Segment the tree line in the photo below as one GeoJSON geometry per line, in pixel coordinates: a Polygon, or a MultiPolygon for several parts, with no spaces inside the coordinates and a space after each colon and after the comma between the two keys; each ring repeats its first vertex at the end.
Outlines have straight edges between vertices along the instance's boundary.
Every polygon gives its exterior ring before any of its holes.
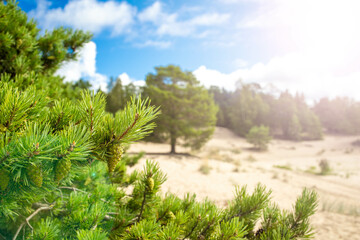
{"type": "Polygon", "coordinates": [[[216,103],[219,105],[218,120],[217,125],[229,128],[239,135],[245,137],[252,127],[263,125],[269,127],[273,136],[295,141],[302,140],[316,140],[322,138],[322,126],[318,117],[311,108],[307,104],[303,95],[298,94],[294,96],[287,91],[275,94],[266,92],[259,84],[244,84],[240,83],[236,90],[232,92],[216,87],[211,87],[210,91],[213,95],[216,103]]]}
{"type": "Polygon", "coordinates": [[[207,90],[199,85],[199,83],[191,73],[181,70],[179,66],[170,65],[155,68],[157,74],[149,73],[146,78],[146,85],[142,87],[137,87],[132,84],[122,85],[121,79],[117,79],[107,95],[107,110],[114,113],[123,107],[132,96],[141,94],[150,97],[154,104],[160,105],[163,113],[158,122],[160,126],[148,139],[160,142],[170,140],[172,146],[171,151],[175,152],[176,138],[184,138],[186,143],[195,135],[194,141],[189,145],[195,147],[201,146],[213,131],[212,124],[230,129],[239,136],[246,137],[252,128],[264,126],[269,127],[269,135],[279,138],[296,141],[307,140],[319,140],[323,138],[323,132],[342,134],[360,134],[360,103],[348,98],[336,98],[332,100],[324,97],[311,106],[307,103],[303,94],[297,94],[293,95],[286,91],[281,92],[268,90],[255,83],[243,83],[239,81],[235,91],[230,91],[214,86],[207,90]],[[199,121],[195,124],[189,123],[191,121],[199,121]],[[192,91],[189,86],[196,86],[192,91]],[[197,132],[196,128],[204,130],[197,132]],[[205,132],[204,126],[209,127],[205,132]],[[213,119],[216,113],[216,120],[213,119]]]}

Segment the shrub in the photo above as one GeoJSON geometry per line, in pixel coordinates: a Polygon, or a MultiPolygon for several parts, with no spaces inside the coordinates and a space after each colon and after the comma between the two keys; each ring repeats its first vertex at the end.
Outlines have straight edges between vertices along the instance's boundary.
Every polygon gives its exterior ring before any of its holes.
{"type": "Polygon", "coordinates": [[[269,128],[262,125],[260,126],[258,126],[252,127],[246,137],[247,141],[252,144],[253,144],[256,149],[261,150],[266,150],[267,148],[267,144],[270,142],[271,138],[269,135],[269,128]]]}
{"type": "Polygon", "coordinates": [[[321,159],[321,161],[319,163],[320,171],[320,175],[326,175],[330,174],[331,170],[330,165],[327,159],[321,159]]]}

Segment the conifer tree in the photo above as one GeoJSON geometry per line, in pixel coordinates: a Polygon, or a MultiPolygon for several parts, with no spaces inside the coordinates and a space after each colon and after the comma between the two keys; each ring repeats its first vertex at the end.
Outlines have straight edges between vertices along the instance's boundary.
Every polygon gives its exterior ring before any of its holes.
{"type": "Polygon", "coordinates": [[[227,127],[229,128],[231,126],[229,114],[231,109],[231,104],[232,94],[224,89],[220,89],[219,87],[215,86],[211,86],[209,90],[210,94],[212,94],[214,98],[214,102],[218,105],[219,110],[217,114],[217,120],[216,125],[219,126],[223,127],[227,127]]]}
{"type": "Polygon", "coordinates": [[[297,141],[301,140],[301,136],[302,128],[300,123],[296,114],[293,114],[292,117],[287,125],[286,133],[286,137],[289,139],[297,141]]]}
{"type": "MultiPolygon", "coordinates": [[[[237,134],[245,137],[251,128],[255,126],[264,125],[268,126],[273,134],[281,132],[283,138],[291,140],[315,140],[322,139],[322,127],[319,119],[306,103],[304,95],[300,94],[293,96],[287,91],[281,93],[279,97],[274,93],[269,92],[265,89],[261,88],[258,84],[243,84],[240,80],[236,92],[228,92],[215,87],[210,87],[210,92],[214,94],[215,103],[221,108],[218,114],[217,126],[228,127],[237,134]]],[[[352,111],[353,115],[356,115],[356,111],[352,111]]]]}
{"type": "Polygon", "coordinates": [[[259,120],[264,115],[269,111],[268,107],[261,97],[257,92],[257,85],[251,84],[242,84],[240,81],[239,87],[235,92],[231,100],[231,107],[227,109],[231,110],[229,114],[230,121],[230,125],[234,132],[239,135],[245,137],[249,130],[254,126],[262,124],[259,120]]]}
{"type": "Polygon", "coordinates": [[[90,41],[92,35],[83,31],[60,27],[50,31],[46,31],[42,36],[34,20],[28,20],[27,16],[17,5],[16,0],[10,0],[5,3],[3,0],[0,4],[0,67],[0,81],[14,81],[19,88],[24,89],[30,85],[34,85],[39,89],[47,89],[50,96],[54,97],[62,95],[65,90],[61,77],[53,75],[58,70],[62,63],[76,59],[79,50],[86,42],[90,41]]]}
{"type": "Polygon", "coordinates": [[[156,67],[156,74],[149,73],[146,78],[146,86],[144,90],[145,95],[149,97],[155,105],[160,107],[162,113],[157,121],[158,127],[154,134],[160,135],[165,139],[170,139],[171,153],[175,153],[175,145],[179,143],[178,139],[183,139],[184,145],[194,148],[200,148],[209,138],[212,135],[216,121],[216,115],[217,109],[211,96],[205,88],[201,86],[198,81],[191,72],[183,71],[178,66],[170,65],[166,67],[156,67]]]}
{"type": "Polygon", "coordinates": [[[108,112],[115,113],[119,110],[123,109],[126,105],[126,104],[133,96],[137,95],[138,92],[136,87],[134,84],[130,83],[127,85],[123,85],[123,84],[120,78],[117,78],[114,85],[111,80],[109,86],[113,85],[113,87],[108,89],[110,90],[108,94],[107,95],[107,102],[106,109],[108,112]]]}
{"type": "Polygon", "coordinates": [[[338,97],[333,99],[323,98],[321,99],[315,104],[314,109],[315,112],[328,132],[340,134],[360,134],[360,102],[346,97],[338,97]]]}

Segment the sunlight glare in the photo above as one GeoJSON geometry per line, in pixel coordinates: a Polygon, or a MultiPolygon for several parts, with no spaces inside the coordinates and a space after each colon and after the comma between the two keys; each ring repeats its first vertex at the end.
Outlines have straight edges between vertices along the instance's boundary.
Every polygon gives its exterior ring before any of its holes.
{"type": "Polygon", "coordinates": [[[360,7],[360,1],[348,0],[342,1],[317,0],[313,1],[303,1],[299,4],[297,4],[298,12],[302,15],[297,20],[297,28],[294,37],[298,38],[302,47],[305,52],[329,67],[338,67],[346,63],[359,57],[359,47],[360,33],[358,25],[360,21],[360,14],[358,14],[360,7]]]}

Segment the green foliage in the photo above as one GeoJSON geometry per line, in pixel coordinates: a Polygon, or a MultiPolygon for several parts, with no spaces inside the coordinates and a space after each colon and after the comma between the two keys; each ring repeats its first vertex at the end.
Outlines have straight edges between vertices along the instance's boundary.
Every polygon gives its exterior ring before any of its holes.
{"type": "Polygon", "coordinates": [[[171,148],[171,152],[175,154],[175,147],[178,141],[182,137],[184,145],[196,149],[201,147],[209,138],[213,133],[216,120],[216,113],[217,109],[212,98],[204,87],[200,86],[199,83],[191,72],[183,71],[177,66],[170,65],[166,67],[156,67],[156,74],[148,74],[146,78],[146,86],[143,93],[151,98],[153,105],[160,106],[162,113],[157,122],[158,126],[153,134],[157,139],[170,140],[171,148]]]}
{"type": "Polygon", "coordinates": [[[251,128],[255,126],[265,125],[269,127],[274,136],[281,132],[283,138],[291,140],[314,140],[323,139],[322,126],[319,119],[306,103],[303,95],[298,95],[293,96],[287,92],[282,92],[278,97],[278,92],[272,93],[257,84],[244,84],[240,82],[236,92],[228,92],[215,87],[211,87],[210,91],[214,96],[215,101],[219,108],[217,125],[229,128],[237,134],[241,136],[245,137],[251,128]]]}
{"type": "Polygon", "coordinates": [[[205,162],[200,166],[199,171],[205,175],[208,175],[210,172],[212,168],[210,167],[208,162],[207,161],[205,162]]]}
{"type": "Polygon", "coordinates": [[[138,88],[137,90],[136,86],[131,83],[127,85],[123,85],[120,78],[119,78],[115,81],[115,85],[111,86],[113,81],[114,81],[112,78],[109,85],[109,92],[107,95],[107,100],[106,109],[108,112],[115,113],[119,110],[123,109],[126,105],[129,100],[138,93],[138,88]]]}
{"type": "Polygon", "coordinates": [[[3,0],[0,4],[0,37],[0,81],[12,81],[21,89],[26,89],[29,85],[33,85],[38,89],[48,89],[48,96],[55,97],[63,95],[70,95],[70,92],[75,93],[72,89],[66,87],[61,78],[53,75],[59,68],[62,63],[76,59],[79,49],[87,42],[91,40],[91,34],[80,31],[59,27],[50,32],[46,31],[44,35],[40,35],[40,30],[38,29],[34,20],[28,20],[26,13],[19,9],[15,0],[9,0],[5,4],[3,0]]]}
{"type": "Polygon", "coordinates": [[[292,171],[293,170],[291,166],[292,165],[286,164],[288,165],[273,165],[273,167],[280,169],[282,169],[292,171]]]}
{"type": "Polygon", "coordinates": [[[323,126],[331,133],[344,134],[356,134],[360,133],[360,103],[348,98],[341,98],[340,97],[330,100],[327,98],[323,98],[318,102],[314,105],[314,110],[319,117],[323,126]]]}
{"type": "Polygon", "coordinates": [[[331,170],[329,162],[327,159],[321,159],[319,163],[320,171],[320,175],[327,175],[331,173],[331,170]]]}
{"type": "MultiPolygon", "coordinates": [[[[235,198],[226,209],[219,208],[209,200],[198,202],[195,196],[186,195],[183,199],[171,194],[163,195],[160,191],[166,177],[157,163],[147,161],[143,171],[127,174],[127,167],[133,165],[140,156],[125,157],[122,151],[129,144],[150,134],[155,126],[153,122],[159,113],[157,108],[151,106],[148,99],[137,98],[130,101],[123,110],[112,114],[105,112],[105,95],[84,90],[73,99],[54,99],[60,95],[49,95],[48,88],[40,88],[42,82],[35,82],[31,85],[26,75],[31,70],[35,81],[57,79],[52,76],[62,57],[66,59],[68,55],[61,51],[62,47],[54,35],[66,38],[63,46],[69,45],[72,51],[67,54],[74,56],[75,49],[87,38],[80,32],[60,28],[53,33],[45,36],[32,46],[42,46],[33,53],[30,48],[25,57],[35,58],[34,63],[25,61],[27,70],[23,72],[19,65],[7,66],[12,71],[2,76],[0,84],[0,239],[89,239],[93,240],[112,239],[147,239],[152,240],[183,239],[309,239],[312,233],[308,218],[314,213],[317,203],[316,193],[305,190],[297,201],[292,212],[282,211],[270,204],[270,192],[259,184],[252,194],[248,194],[245,187],[236,189],[235,198]],[[263,214],[262,231],[255,231],[255,223],[260,219],[263,214]],[[53,42],[60,45],[50,47],[53,42]]],[[[177,72],[181,76],[185,75],[189,77],[188,87],[173,85],[174,89],[187,89],[185,99],[190,99],[197,92],[200,96],[194,97],[200,104],[187,114],[200,109],[214,110],[212,116],[216,114],[205,90],[197,86],[190,74],[177,72]]],[[[7,16],[14,18],[14,22],[27,26],[26,15],[19,10],[14,2],[10,1],[6,4],[1,3],[1,23],[11,24],[7,16]]],[[[13,48],[11,37],[5,37],[0,34],[6,44],[13,48]]],[[[197,127],[204,126],[195,124],[206,120],[194,117],[191,123],[197,127]]],[[[26,31],[37,31],[34,22],[26,31]]],[[[1,52],[3,59],[7,59],[6,54],[13,54],[9,52],[1,52]]],[[[185,138],[193,131],[202,131],[191,129],[186,131],[185,138]]],[[[180,100],[180,95],[173,99],[180,100]]]]}
{"type": "Polygon", "coordinates": [[[100,229],[96,229],[86,230],[82,229],[78,231],[77,232],[77,238],[80,240],[102,240],[107,239],[107,234],[101,230],[100,229]]]}
{"type": "Polygon", "coordinates": [[[229,115],[231,124],[231,128],[239,135],[245,137],[252,127],[256,125],[260,125],[262,117],[268,113],[269,109],[268,105],[264,102],[260,94],[257,94],[258,86],[254,84],[253,85],[249,84],[242,84],[240,88],[235,91],[231,100],[231,106],[229,115]]]}
{"type": "MultiPolygon", "coordinates": [[[[316,205],[315,193],[307,193],[298,200],[294,212],[278,212],[278,218],[273,219],[273,214],[263,218],[265,222],[262,226],[263,232],[258,235],[254,225],[266,211],[270,203],[270,192],[259,184],[252,194],[248,194],[245,187],[236,190],[234,199],[226,209],[218,208],[212,201],[197,202],[194,196],[187,195],[182,199],[171,194],[161,197],[161,185],[167,177],[160,170],[158,164],[147,161],[143,171],[128,175],[126,167],[132,164],[133,160],[120,160],[113,172],[109,173],[106,166],[110,157],[107,149],[99,146],[109,146],[114,143],[124,145],[149,133],[154,125],[148,123],[156,117],[157,111],[145,100],[137,99],[128,104],[127,108],[113,117],[105,112],[104,96],[100,93],[94,94],[83,92],[81,100],[63,109],[68,112],[60,115],[56,111],[59,101],[55,101],[53,106],[47,106],[36,111],[29,109],[24,116],[14,118],[10,125],[5,123],[10,119],[2,115],[2,126],[13,126],[12,131],[7,128],[0,134],[2,144],[0,158],[0,168],[8,173],[10,179],[7,186],[0,191],[0,233],[5,238],[18,238],[23,235],[30,239],[164,239],[172,238],[179,239],[271,239],[275,236],[290,236],[289,239],[298,238],[307,238],[311,232],[308,220],[316,205]],[[70,170],[63,179],[55,182],[57,165],[65,159],[71,161],[70,170]],[[27,167],[35,164],[41,172],[43,179],[42,185],[33,184],[28,175],[27,167]],[[126,193],[124,187],[133,185],[131,193],[126,193]],[[69,123],[60,121],[62,116],[68,119],[69,123]],[[119,126],[119,122],[126,126],[119,126]]],[[[31,88],[20,93],[7,83],[0,83],[7,92],[0,91],[0,106],[13,103],[6,101],[5,96],[11,96],[18,93],[19,103],[27,102],[38,93],[31,88]]],[[[41,101],[48,101],[45,97],[38,103],[44,106],[41,101]]]]}
{"type": "Polygon", "coordinates": [[[269,205],[263,212],[263,220],[261,224],[261,232],[258,231],[256,235],[257,239],[265,240],[276,239],[309,239],[313,237],[314,233],[309,223],[309,216],[313,215],[318,204],[316,200],[317,196],[315,192],[304,189],[301,196],[297,200],[293,208],[293,212],[285,211],[280,211],[276,205],[269,205]]]}
{"type": "Polygon", "coordinates": [[[301,139],[301,133],[302,129],[299,121],[297,116],[295,115],[293,115],[289,123],[288,122],[288,127],[286,130],[286,137],[290,139],[295,140],[297,141],[301,139]]]}
{"type": "Polygon", "coordinates": [[[262,125],[258,127],[256,126],[252,127],[249,132],[246,136],[247,141],[252,144],[253,144],[256,149],[261,150],[265,150],[267,149],[267,145],[270,141],[271,140],[271,136],[269,136],[269,128],[265,126],[262,125]]]}
{"type": "Polygon", "coordinates": [[[218,105],[217,120],[217,121],[216,125],[219,126],[224,127],[228,127],[231,125],[229,116],[231,105],[231,99],[232,95],[225,90],[215,86],[211,86],[209,90],[210,94],[212,94],[214,98],[215,103],[218,105]]]}
{"type": "Polygon", "coordinates": [[[45,218],[47,219],[40,219],[35,226],[35,228],[38,230],[33,234],[32,239],[36,240],[40,240],[44,239],[49,240],[54,240],[59,239],[60,235],[60,227],[59,229],[60,224],[58,220],[57,219],[53,219],[50,217],[45,218]]]}
{"type": "MultiPolygon", "coordinates": [[[[129,103],[125,113],[119,112],[114,118],[106,113],[104,97],[101,93],[95,94],[86,91],[81,94],[82,98],[73,104],[67,100],[55,100],[53,107],[48,104],[49,100],[43,96],[42,92],[38,91],[31,87],[21,92],[17,88],[8,83],[0,82],[0,109],[2,109],[0,116],[0,124],[2,128],[0,135],[1,144],[0,159],[0,167],[2,175],[7,174],[7,185],[2,180],[0,212],[1,226],[14,226],[21,220],[21,216],[25,216],[32,212],[32,204],[46,198],[48,202],[58,201],[55,192],[63,186],[71,185],[78,172],[95,160],[109,161],[107,149],[101,146],[108,146],[112,144],[127,144],[143,137],[150,132],[155,124],[147,124],[154,119],[158,113],[154,107],[150,107],[148,101],[140,98],[129,103]],[[61,179],[59,175],[59,165],[61,169],[61,179]],[[119,127],[119,123],[125,125],[119,127]]],[[[87,224],[79,216],[78,224],[87,224]]],[[[79,215],[90,215],[90,212],[84,212],[79,215]]],[[[71,222],[69,226],[73,226],[76,222],[71,222]]],[[[14,233],[12,229],[8,229],[9,233],[14,233]]],[[[72,213],[76,213],[75,209],[72,213]]]]}

